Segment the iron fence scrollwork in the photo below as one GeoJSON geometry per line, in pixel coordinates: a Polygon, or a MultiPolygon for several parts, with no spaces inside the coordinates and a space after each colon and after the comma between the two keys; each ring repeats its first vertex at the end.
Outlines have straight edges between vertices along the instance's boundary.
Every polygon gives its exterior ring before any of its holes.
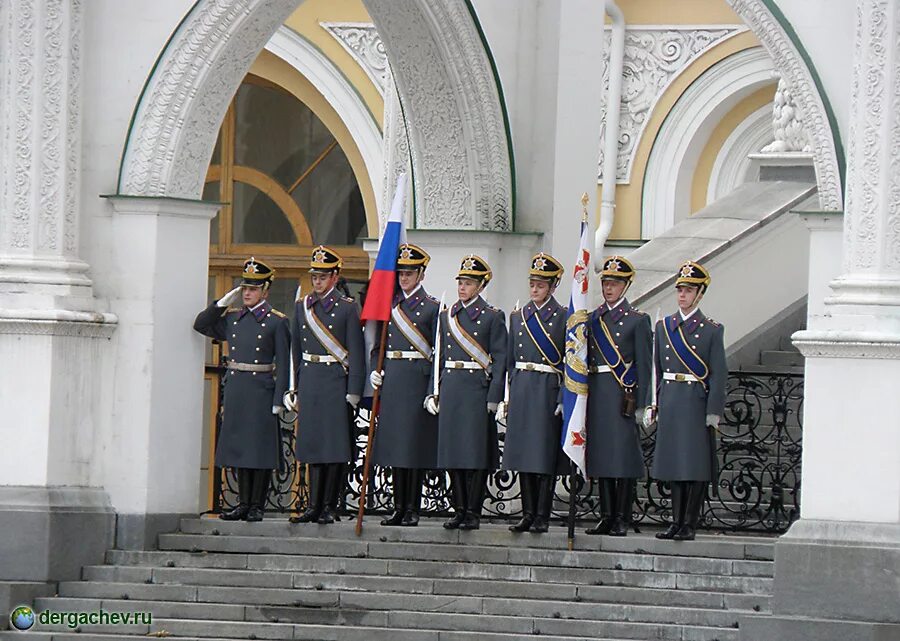
{"type": "MultiPolygon", "coordinates": [[[[719,428],[717,451],[719,459],[718,497],[709,497],[702,512],[701,528],[738,531],[755,530],[782,533],[800,516],[800,466],[802,446],[803,375],[787,373],[750,373],[738,371],[729,373],[726,409],[719,428]]],[[[281,465],[275,472],[267,503],[267,512],[284,512],[304,510],[306,503],[306,466],[295,458],[295,413],[279,417],[281,465]]],[[[668,485],[649,476],[655,441],[655,430],[641,433],[647,475],[638,484],[633,516],[635,524],[662,524],[670,518],[671,502],[668,485]]],[[[497,469],[490,475],[484,508],[485,518],[510,519],[521,516],[517,473],[497,469]]],[[[357,431],[355,462],[349,470],[342,494],[345,511],[355,514],[359,501],[370,412],[361,406],[354,415],[357,431]]],[[[447,475],[439,470],[426,473],[422,498],[422,515],[445,517],[451,510],[447,475]]],[[[370,486],[367,492],[367,513],[389,513],[392,509],[392,481],[390,469],[374,466],[370,475],[370,486]]],[[[600,509],[596,482],[578,477],[576,481],[576,517],[580,520],[597,520],[600,509]]],[[[232,473],[215,468],[212,512],[230,508],[235,498],[236,482],[232,473]]],[[[553,515],[560,520],[568,516],[570,476],[562,476],[557,480],[553,515]]],[[[217,435],[220,423],[224,383],[219,385],[216,428],[217,435]]],[[[221,376],[225,368],[206,368],[221,376]]],[[[501,455],[505,427],[501,424],[501,455]]]]}

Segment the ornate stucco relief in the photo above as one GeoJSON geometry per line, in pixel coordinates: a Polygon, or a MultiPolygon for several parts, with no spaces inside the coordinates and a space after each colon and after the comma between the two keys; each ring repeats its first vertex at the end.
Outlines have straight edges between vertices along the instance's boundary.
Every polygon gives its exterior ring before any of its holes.
{"type": "Polygon", "coordinates": [[[834,137],[828,121],[824,104],[810,72],[789,36],[762,0],[725,0],[750,28],[775,61],[775,67],[793,89],[795,102],[802,115],[814,156],[819,196],[824,210],[843,210],[843,198],[834,137]]]}
{"type": "Polygon", "coordinates": [[[373,23],[327,22],[321,22],[320,26],[330,33],[351,56],[366,73],[384,97],[386,86],[386,75],[388,71],[388,63],[384,45],[373,23]]]}
{"type": "Polygon", "coordinates": [[[197,169],[207,165],[227,106],[253,61],[271,36],[296,7],[297,0],[203,0],[194,7],[163,53],[137,110],[119,185],[121,194],[197,198],[202,190],[203,172],[197,169]],[[197,60],[205,60],[206,64],[196,64],[197,60]]]}
{"type": "Polygon", "coordinates": [[[507,230],[511,228],[511,166],[499,94],[491,66],[476,26],[464,0],[400,3],[388,0],[366,0],[366,5],[385,44],[407,125],[415,182],[418,228],[507,230]]]}
{"type": "Polygon", "coordinates": [[[10,0],[0,3],[0,156],[7,170],[0,179],[0,213],[4,218],[5,233],[0,240],[0,248],[18,255],[39,252],[45,256],[72,256],[76,252],[78,228],[77,212],[80,159],[80,64],[82,28],[82,0],[10,0]]]}
{"type": "MultiPolygon", "coordinates": [[[[745,26],[735,25],[713,29],[690,26],[661,25],[626,29],[623,69],[623,78],[616,179],[618,183],[628,183],[637,146],[647,122],[656,104],[672,81],[698,57],[711,48],[727,39],[747,30],[745,26]]],[[[598,179],[602,181],[602,174],[605,134],[605,126],[601,132],[598,170],[598,179]]],[[[607,53],[603,69],[603,84],[609,86],[609,57],[607,53]]],[[[605,122],[606,104],[600,107],[605,122]]]]}
{"type": "Polygon", "coordinates": [[[800,152],[807,153],[811,152],[808,136],[803,125],[803,119],[795,100],[793,91],[783,76],[779,80],[773,102],[772,127],[774,135],[774,141],[763,147],[762,153],[771,153],[800,152]]]}
{"type": "MultiPolygon", "coordinates": [[[[511,228],[512,176],[502,108],[488,55],[464,0],[398,2],[386,0],[364,0],[392,59],[392,67],[408,126],[410,149],[414,167],[419,226],[505,230],[511,228]]],[[[258,52],[296,6],[296,0],[200,0],[163,53],[136,112],[134,126],[127,145],[119,187],[120,194],[197,198],[218,128],[230,98],[258,52]],[[208,62],[202,66],[190,64],[199,58],[208,62]]]]}

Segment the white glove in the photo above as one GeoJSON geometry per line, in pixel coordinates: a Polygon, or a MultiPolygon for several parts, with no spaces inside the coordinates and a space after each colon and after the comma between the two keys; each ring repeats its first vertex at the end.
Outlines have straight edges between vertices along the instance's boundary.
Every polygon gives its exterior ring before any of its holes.
{"type": "Polygon", "coordinates": [[[556,406],[554,413],[554,416],[561,416],[563,413],[563,405],[559,402],[556,406]]]}
{"type": "Polygon", "coordinates": [[[275,415],[279,414],[284,411],[284,407],[280,406],[274,406],[273,404],[272,409],[272,414],[275,415]]]}
{"type": "Polygon", "coordinates": [[[354,394],[347,394],[345,398],[348,404],[355,409],[356,409],[360,401],[361,396],[354,394]]]}
{"type": "Polygon", "coordinates": [[[649,406],[643,409],[642,421],[643,425],[646,430],[650,430],[653,424],[656,420],[656,410],[653,406],[649,406]]]}
{"type": "Polygon", "coordinates": [[[497,404],[495,412],[495,419],[498,421],[502,421],[506,418],[507,412],[507,403],[504,401],[502,401],[497,404]]]}
{"type": "Polygon", "coordinates": [[[439,412],[439,405],[437,400],[435,396],[430,395],[425,398],[424,404],[424,408],[431,414],[437,416],[439,412]]]}
{"type": "Polygon", "coordinates": [[[496,412],[498,408],[498,403],[487,402],[487,411],[490,413],[496,413],[496,412]]]}
{"type": "Polygon", "coordinates": [[[720,417],[718,415],[710,414],[706,416],[706,425],[713,428],[713,429],[717,430],[720,421],[720,417]]]}
{"type": "Polygon", "coordinates": [[[217,301],[216,305],[219,307],[229,307],[239,299],[241,295],[241,291],[242,287],[238,286],[231,290],[227,294],[217,301]]]}
{"type": "Polygon", "coordinates": [[[373,370],[370,374],[369,380],[371,385],[373,389],[377,389],[382,385],[383,381],[383,372],[375,371],[373,370]]]}
{"type": "Polygon", "coordinates": [[[297,411],[297,399],[296,392],[292,390],[288,390],[283,396],[283,404],[287,411],[292,412],[297,411]]]}

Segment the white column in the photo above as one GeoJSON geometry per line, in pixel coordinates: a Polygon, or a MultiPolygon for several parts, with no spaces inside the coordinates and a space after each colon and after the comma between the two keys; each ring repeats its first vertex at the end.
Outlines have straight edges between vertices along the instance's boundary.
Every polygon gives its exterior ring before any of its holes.
{"type": "Polygon", "coordinates": [[[896,392],[900,375],[900,46],[900,4],[873,0],[859,0],[851,115],[843,244],[843,273],[830,284],[834,294],[826,298],[822,316],[811,317],[808,331],[796,335],[796,343],[807,358],[802,503],[803,518],[849,521],[900,523],[900,395],[896,392]],[[852,470],[853,483],[842,472],[852,470]]]}
{"type": "Polygon", "coordinates": [[[194,318],[207,304],[209,222],[221,206],[217,203],[167,198],[113,196],[109,198],[113,211],[113,255],[115,296],[111,303],[120,320],[115,356],[115,392],[112,402],[112,417],[104,451],[98,456],[103,472],[103,483],[117,512],[117,546],[140,547],[153,544],[158,531],[177,527],[179,517],[198,512],[202,432],[203,376],[205,338],[192,330],[194,318]]]}
{"type": "Polygon", "coordinates": [[[28,448],[5,448],[0,455],[0,485],[88,485],[89,477],[90,442],[96,410],[94,376],[99,373],[103,348],[95,339],[111,336],[116,320],[93,299],[87,264],[78,258],[80,141],[81,2],[74,0],[7,0],[0,3],[0,362],[18,366],[0,368],[0,427],[0,442],[11,443],[26,438],[28,448]]]}
{"type": "Polygon", "coordinates": [[[0,564],[0,580],[42,581],[78,578],[82,564],[99,562],[112,543],[114,516],[104,493],[96,487],[94,451],[98,422],[104,417],[102,377],[110,357],[109,342],[117,321],[93,295],[87,264],[79,258],[79,212],[81,101],[82,0],[3,0],[0,4],[0,364],[0,444],[0,506],[0,558],[13,561],[0,564]],[[74,548],[58,544],[68,540],[84,542],[74,548]]]}

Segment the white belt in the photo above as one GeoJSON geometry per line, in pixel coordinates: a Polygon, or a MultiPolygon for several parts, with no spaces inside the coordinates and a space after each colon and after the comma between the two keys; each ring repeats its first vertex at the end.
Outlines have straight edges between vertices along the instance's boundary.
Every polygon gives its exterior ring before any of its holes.
{"type": "Polygon", "coordinates": [[[385,352],[385,357],[388,359],[398,360],[405,359],[423,359],[424,357],[418,350],[406,351],[393,350],[385,352]]]}
{"type": "Polygon", "coordinates": [[[683,382],[703,382],[695,376],[691,374],[677,373],[666,372],[662,374],[664,380],[683,382]]]}
{"type": "Polygon", "coordinates": [[[589,373],[592,374],[607,373],[611,372],[610,366],[602,365],[600,366],[589,366],[589,373]]]}
{"type": "Polygon", "coordinates": [[[515,368],[519,370],[543,372],[542,373],[558,374],[560,372],[548,364],[530,362],[518,361],[515,364],[515,368]]]}
{"type": "Polygon", "coordinates": [[[323,355],[306,353],[302,353],[302,360],[315,363],[337,363],[340,361],[334,357],[330,355],[323,355]]]}
{"type": "Polygon", "coordinates": [[[449,369],[477,370],[481,370],[482,368],[479,363],[472,361],[459,361],[449,360],[445,362],[444,368],[449,369]]]}

